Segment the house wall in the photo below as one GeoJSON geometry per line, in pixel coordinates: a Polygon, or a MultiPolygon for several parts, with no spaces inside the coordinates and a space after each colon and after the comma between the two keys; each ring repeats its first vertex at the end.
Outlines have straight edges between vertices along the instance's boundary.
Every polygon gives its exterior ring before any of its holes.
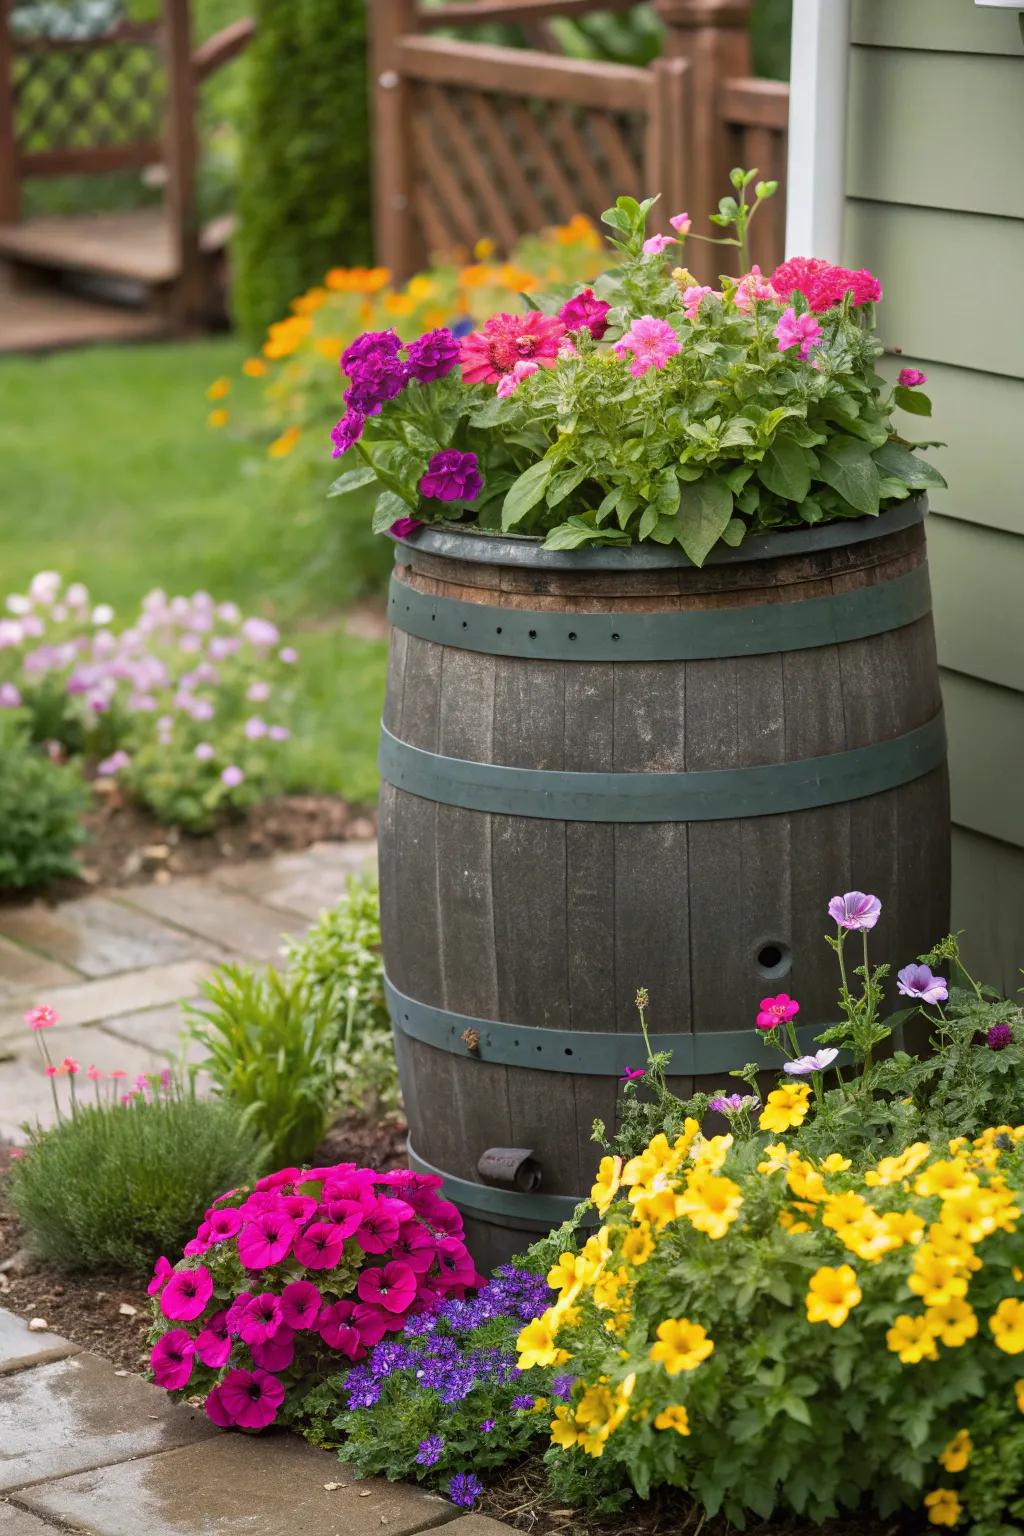
{"type": "Polygon", "coordinates": [[[901,429],[909,438],[942,438],[949,445],[928,455],[949,480],[949,490],[933,493],[929,537],[939,655],[949,729],[954,831],[953,927],[965,930],[964,954],[992,983],[1013,991],[1022,985],[1024,961],[1024,48],[1016,11],[979,9],[971,0],[853,0],[845,238],[846,264],[871,267],[884,281],[879,329],[887,345],[902,348],[902,358],[885,358],[882,371],[893,377],[902,365],[925,370],[935,417],[902,416],[901,429]]]}

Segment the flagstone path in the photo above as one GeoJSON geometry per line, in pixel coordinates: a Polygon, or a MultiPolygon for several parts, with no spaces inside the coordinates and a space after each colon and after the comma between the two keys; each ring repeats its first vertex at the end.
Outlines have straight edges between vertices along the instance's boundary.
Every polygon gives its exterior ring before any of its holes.
{"type": "MultiPolygon", "coordinates": [[[[341,894],[347,874],[371,864],[376,853],[373,842],[320,843],[301,853],[224,867],[202,876],[100,891],[53,906],[43,903],[0,907],[0,1137],[24,1141],[23,1122],[52,1119],[52,1097],[23,1014],[37,1002],[54,1006],[61,1022],[46,1034],[52,1058],[71,1057],[84,1069],[93,1064],[105,1073],[120,1067],[131,1075],[159,1070],[182,1052],[180,1003],[198,999],[200,982],[216,964],[229,960],[271,961],[279,957],[285,934],[298,935],[341,894]]],[[[9,1535],[0,1519],[0,1536],[9,1535]]]]}

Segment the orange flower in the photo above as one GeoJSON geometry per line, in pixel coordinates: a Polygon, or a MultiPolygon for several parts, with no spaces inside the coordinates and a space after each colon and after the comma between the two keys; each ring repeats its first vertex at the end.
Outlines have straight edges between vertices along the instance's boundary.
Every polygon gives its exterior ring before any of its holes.
{"type": "Polygon", "coordinates": [[[292,452],[302,431],[298,426],[293,424],[289,427],[276,439],[268,446],[268,455],[273,458],[283,458],[292,452]]]}
{"type": "Polygon", "coordinates": [[[209,412],[207,419],[208,426],[215,429],[224,427],[227,423],[229,419],[229,414],[227,410],[222,408],[218,408],[209,412]]]}
{"type": "Polygon", "coordinates": [[[321,307],[329,295],[324,287],[316,287],[293,300],[291,307],[294,313],[301,315],[311,314],[321,307]]]}
{"type": "Polygon", "coordinates": [[[250,358],[243,362],[242,367],[242,371],[246,376],[256,378],[263,377],[267,371],[267,365],[261,358],[250,358]]]}
{"type": "Polygon", "coordinates": [[[325,276],[324,282],[327,288],[333,291],[370,295],[375,294],[388,285],[391,279],[391,270],[384,267],[366,268],[356,267],[354,268],[332,268],[325,276]]]}

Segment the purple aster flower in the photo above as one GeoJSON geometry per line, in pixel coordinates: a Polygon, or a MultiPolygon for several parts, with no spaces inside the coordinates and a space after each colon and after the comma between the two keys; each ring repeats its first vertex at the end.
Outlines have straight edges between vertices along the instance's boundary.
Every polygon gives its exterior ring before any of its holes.
{"type": "Polygon", "coordinates": [[[565,1401],[570,1398],[574,1382],[574,1377],[564,1374],[560,1374],[553,1377],[551,1383],[551,1395],[565,1401]]]}
{"type": "Polygon", "coordinates": [[[512,1409],[519,1410],[529,1410],[533,1408],[534,1404],[534,1397],[529,1394],[521,1394],[513,1397],[510,1405],[512,1409]]]}
{"type": "Polygon", "coordinates": [[[828,912],[841,929],[866,931],[873,929],[879,918],[881,911],[881,902],[876,896],[857,891],[850,891],[841,896],[833,897],[828,904],[828,912]]]}
{"type": "Polygon", "coordinates": [[[496,1426],[496,1421],[492,1418],[488,1418],[481,1423],[479,1427],[479,1432],[485,1434],[492,1433],[496,1426]]]}
{"type": "Polygon", "coordinates": [[[1001,1051],[1013,1042],[1013,1032],[1011,1026],[1005,1023],[999,1023],[992,1026],[986,1034],[986,1044],[992,1051],[1001,1051]]]}
{"type": "Polygon", "coordinates": [[[928,965],[912,964],[897,972],[898,993],[929,1005],[933,1005],[948,1000],[948,990],[946,981],[942,978],[934,975],[928,965]]]}
{"type": "Polygon", "coordinates": [[[483,1493],[483,1486],[479,1479],[473,1473],[459,1473],[452,1477],[449,1486],[449,1497],[453,1503],[465,1508],[472,1508],[483,1493]]]}
{"type": "Polygon", "coordinates": [[[423,496],[448,502],[459,500],[472,501],[479,493],[483,484],[478,465],[477,455],[471,452],[463,453],[456,450],[446,450],[434,455],[429,462],[427,471],[419,482],[419,490],[423,496]]]}
{"type": "Polygon", "coordinates": [[[720,1095],[710,1100],[709,1109],[725,1114],[741,1110],[744,1106],[744,1097],[738,1094],[720,1095]]]}
{"type": "Polygon", "coordinates": [[[415,1460],[417,1464],[427,1467],[431,1467],[437,1464],[441,1457],[444,1449],[444,1442],[442,1437],[436,1433],[420,1442],[415,1460]]]}
{"type": "Polygon", "coordinates": [[[410,344],[407,349],[408,365],[412,377],[422,383],[435,381],[450,373],[459,359],[461,344],[448,328],[434,329],[410,344]]]}
{"type": "Polygon", "coordinates": [[[835,1061],[839,1053],[836,1048],[823,1048],[815,1054],[801,1057],[787,1063],[784,1069],[787,1075],[802,1076],[825,1070],[835,1061]]]}
{"type": "Polygon", "coordinates": [[[331,430],[332,458],[342,457],[361,437],[365,424],[365,417],[359,410],[349,409],[331,430]]]}

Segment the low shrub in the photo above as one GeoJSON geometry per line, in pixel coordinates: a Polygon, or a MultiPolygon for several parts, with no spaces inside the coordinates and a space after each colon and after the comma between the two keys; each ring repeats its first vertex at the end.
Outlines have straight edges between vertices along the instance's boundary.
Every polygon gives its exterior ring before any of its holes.
{"type": "Polygon", "coordinates": [[[302,940],[288,942],[288,974],[297,985],[309,987],[314,997],[330,993],[337,1024],[337,1091],[340,1108],[391,1111],[399,1108],[400,1096],[390,1022],[384,991],[381,946],[378,883],[375,875],[350,876],[343,897],[332,909],[325,911],[302,940]]]}
{"type": "Polygon", "coordinates": [[[293,1420],[310,1390],[345,1362],[358,1362],[414,1312],[434,1312],[447,1298],[461,1298],[479,1279],[463,1242],[461,1215],[437,1193],[441,1179],[403,1171],[385,1174],[345,1163],[320,1168],[285,1168],[246,1188],[232,1190],[214,1201],[177,1266],[160,1260],[151,1282],[155,1319],[151,1336],[153,1377],[166,1390],[204,1399],[207,1416],[221,1426],[260,1430],[278,1419],[293,1420]]]}
{"type": "MultiPolygon", "coordinates": [[[[78,1064],[68,1058],[51,1072],[72,1085],[71,1108],[53,1128],[30,1130],[27,1150],[12,1166],[9,1197],[25,1229],[27,1246],[61,1269],[68,1272],[113,1269],[146,1274],[157,1253],[177,1251],[191,1234],[200,1215],[218,1191],[261,1173],[267,1152],[255,1129],[243,1123],[231,1104],[196,1098],[191,1086],[169,1077],[139,1079],[125,1102],[104,1097],[97,1070],[87,1069],[97,1102],[83,1102],[74,1096],[78,1064]]],[[[123,1071],[106,1080],[105,1090],[123,1086],[123,1071]]]]}
{"type": "Polygon", "coordinates": [[[40,887],[59,879],[74,876],[79,872],[75,851],[86,837],[80,820],[90,797],[76,768],[55,762],[29,740],[27,732],[13,723],[0,721],[0,890],[40,887]]]}

